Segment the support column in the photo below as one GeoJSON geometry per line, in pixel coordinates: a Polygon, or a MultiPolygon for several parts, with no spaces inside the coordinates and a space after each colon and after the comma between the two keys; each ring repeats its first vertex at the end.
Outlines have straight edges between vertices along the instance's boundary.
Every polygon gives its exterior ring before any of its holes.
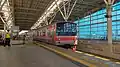
{"type": "Polygon", "coordinates": [[[112,42],[112,6],[114,2],[114,0],[104,0],[106,4],[106,8],[107,14],[106,16],[107,20],[107,37],[108,43],[110,46],[110,50],[112,53],[112,45],[113,47],[112,42]]]}
{"type": "Polygon", "coordinates": [[[4,38],[5,40],[6,31],[7,26],[8,27],[7,23],[3,20],[2,16],[0,14],[0,18],[4,24],[4,38]]]}
{"type": "Polygon", "coordinates": [[[91,25],[92,23],[91,22],[92,18],[91,20],[92,15],[91,17],[91,11],[90,13],[90,38],[92,41],[92,34],[91,30],[92,30],[91,25]]]}
{"type": "Polygon", "coordinates": [[[15,13],[14,15],[15,11],[14,6],[15,6],[15,2],[14,1],[16,0],[12,0],[12,6],[13,8],[12,13],[13,19],[12,26],[15,26],[15,13]]]}
{"type": "Polygon", "coordinates": [[[4,38],[5,40],[6,30],[6,24],[4,24],[4,38]]]}
{"type": "Polygon", "coordinates": [[[80,27],[79,29],[80,21],[79,23],[80,18],[78,18],[77,29],[78,33],[77,31],[78,35],[78,38],[80,38],[80,27]]]}
{"type": "Polygon", "coordinates": [[[107,34],[108,44],[112,44],[112,12],[111,14],[112,10],[111,0],[108,0],[107,9],[107,34]]]}

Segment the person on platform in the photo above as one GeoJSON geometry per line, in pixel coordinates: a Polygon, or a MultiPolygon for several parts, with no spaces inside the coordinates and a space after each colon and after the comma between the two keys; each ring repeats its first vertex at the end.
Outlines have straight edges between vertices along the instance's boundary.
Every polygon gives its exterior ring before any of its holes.
{"type": "Polygon", "coordinates": [[[7,30],[7,32],[5,36],[5,41],[4,48],[7,44],[10,48],[11,45],[10,44],[10,38],[11,38],[9,30],[7,30]]]}
{"type": "Polygon", "coordinates": [[[25,41],[26,35],[23,35],[23,45],[25,45],[25,41]]]}

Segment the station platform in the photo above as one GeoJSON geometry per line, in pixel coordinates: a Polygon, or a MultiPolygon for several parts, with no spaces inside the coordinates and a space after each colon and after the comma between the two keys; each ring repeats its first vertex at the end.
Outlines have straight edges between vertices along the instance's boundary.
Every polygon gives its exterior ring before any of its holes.
{"type": "Polygon", "coordinates": [[[79,66],[75,64],[70,61],[59,56],[54,53],[51,52],[43,48],[37,46],[31,45],[33,46],[28,46],[18,45],[14,45],[10,48],[6,47],[2,47],[1,45],[0,50],[0,67],[86,67],[85,65],[81,64],[79,66]]]}
{"type": "Polygon", "coordinates": [[[78,51],[74,52],[70,49],[66,49],[59,47],[38,42],[35,42],[31,44],[21,45],[12,45],[12,47],[9,47],[11,48],[1,46],[0,49],[0,67],[120,67],[120,63],[119,62],[115,62],[108,59],[103,58],[101,59],[100,57],[91,55],[83,52],[78,51]]]}

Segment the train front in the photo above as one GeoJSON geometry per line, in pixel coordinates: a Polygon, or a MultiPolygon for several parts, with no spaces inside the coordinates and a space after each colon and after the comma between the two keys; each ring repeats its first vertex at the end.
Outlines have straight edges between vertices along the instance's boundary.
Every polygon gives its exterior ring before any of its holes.
{"type": "Polygon", "coordinates": [[[56,26],[56,45],[67,45],[71,46],[74,45],[75,42],[77,38],[77,27],[76,23],[67,22],[63,22],[61,23],[57,23],[56,26]]]}

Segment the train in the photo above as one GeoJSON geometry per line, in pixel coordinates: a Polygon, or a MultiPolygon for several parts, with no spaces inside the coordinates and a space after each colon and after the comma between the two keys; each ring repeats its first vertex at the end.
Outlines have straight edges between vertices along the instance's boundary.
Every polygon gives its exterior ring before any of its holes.
{"type": "Polygon", "coordinates": [[[78,40],[77,46],[76,50],[79,51],[81,51],[94,54],[97,55],[106,57],[118,60],[120,60],[120,49],[119,51],[120,46],[120,42],[113,42],[112,48],[111,45],[107,43],[107,41],[98,40],[94,40],[80,39],[77,37],[78,32],[76,31],[78,31],[77,28],[77,24],[72,22],[56,22],[58,23],[51,24],[47,26],[45,26],[43,27],[32,31],[33,39],[35,41],[40,41],[56,45],[61,46],[67,46],[67,48],[69,48],[68,46],[73,46],[75,42],[75,40],[78,40]]]}
{"type": "Polygon", "coordinates": [[[34,30],[33,31],[33,40],[38,41],[40,41],[52,44],[60,46],[69,46],[69,47],[74,45],[75,41],[77,38],[77,24],[73,22],[69,22],[61,21],[62,22],[58,22],[48,25],[49,26],[45,26],[41,28],[34,30]]]}

